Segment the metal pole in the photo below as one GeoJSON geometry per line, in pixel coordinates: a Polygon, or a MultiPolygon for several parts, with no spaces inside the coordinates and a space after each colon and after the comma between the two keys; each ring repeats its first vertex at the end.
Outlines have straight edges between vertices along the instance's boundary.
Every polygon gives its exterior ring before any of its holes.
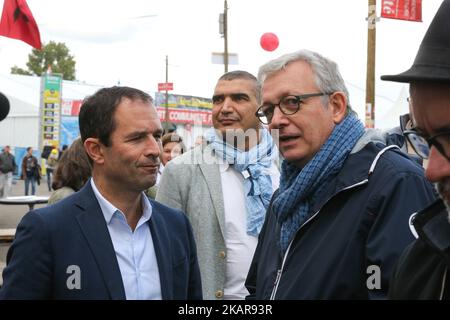
{"type": "Polygon", "coordinates": [[[165,133],[167,133],[169,129],[169,110],[168,108],[169,104],[169,100],[167,87],[168,79],[168,55],[166,55],[166,76],[165,83],[166,81],[165,99],[165,129],[165,133]]]}
{"type": "Polygon", "coordinates": [[[376,41],[376,21],[377,17],[376,12],[376,0],[368,0],[368,32],[367,55],[367,62],[366,85],[366,127],[370,128],[374,128],[375,124],[375,63],[376,41]]]}
{"type": "Polygon", "coordinates": [[[224,27],[223,25],[224,37],[224,65],[225,73],[229,72],[228,71],[228,45],[227,28],[228,30],[227,23],[227,11],[228,9],[227,4],[227,0],[224,0],[224,16],[223,21],[224,27]]]}

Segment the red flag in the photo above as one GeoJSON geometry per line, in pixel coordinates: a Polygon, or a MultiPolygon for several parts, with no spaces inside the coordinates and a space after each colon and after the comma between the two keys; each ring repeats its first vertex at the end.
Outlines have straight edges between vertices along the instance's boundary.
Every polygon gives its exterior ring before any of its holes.
{"type": "Polygon", "coordinates": [[[405,20],[422,22],[422,8],[421,4],[422,0],[382,0],[382,6],[381,17],[387,18],[405,20]]]}
{"type": "Polygon", "coordinates": [[[4,0],[4,3],[2,15],[0,23],[0,35],[24,41],[37,49],[42,49],[39,30],[31,12],[25,0],[4,0]]]}

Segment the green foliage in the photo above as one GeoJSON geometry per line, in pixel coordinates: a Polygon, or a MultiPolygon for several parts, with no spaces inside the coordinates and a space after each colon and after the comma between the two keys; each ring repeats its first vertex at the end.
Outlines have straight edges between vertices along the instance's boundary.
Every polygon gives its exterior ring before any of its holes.
{"type": "Polygon", "coordinates": [[[28,71],[23,69],[16,66],[13,66],[11,69],[11,74],[28,75],[32,75],[32,73],[28,71]]]}
{"type": "Polygon", "coordinates": [[[47,44],[42,46],[42,50],[32,49],[32,53],[28,55],[28,60],[27,64],[28,70],[25,70],[16,66],[11,68],[11,74],[34,75],[40,76],[47,71],[49,66],[51,67],[52,73],[58,73],[62,74],[64,80],[75,80],[75,62],[74,58],[70,53],[68,47],[63,43],[58,43],[51,41],[47,44]]]}

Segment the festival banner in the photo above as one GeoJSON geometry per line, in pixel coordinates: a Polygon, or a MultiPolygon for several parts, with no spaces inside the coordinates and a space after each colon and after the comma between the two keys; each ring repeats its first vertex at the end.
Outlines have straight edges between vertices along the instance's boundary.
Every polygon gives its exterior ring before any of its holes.
{"type": "MultiPolygon", "coordinates": [[[[206,98],[191,96],[171,94],[168,94],[168,107],[171,108],[183,109],[200,110],[212,110],[212,99],[206,98]]],[[[155,92],[155,103],[156,107],[166,107],[166,97],[165,93],[159,92],[155,92]]]]}
{"type": "Polygon", "coordinates": [[[411,21],[422,22],[422,0],[382,0],[382,4],[381,17],[385,18],[396,19],[411,21]]]}
{"type": "MultiPolygon", "coordinates": [[[[212,126],[212,111],[199,111],[183,109],[173,108],[169,108],[168,113],[169,111],[169,121],[173,123],[179,123],[199,125],[212,126]]],[[[161,122],[165,122],[165,112],[166,108],[162,107],[157,107],[157,111],[161,122]]]]}
{"type": "Polygon", "coordinates": [[[44,74],[41,78],[41,100],[40,107],[39,146],[41,150],[45,146],[52,145],[58,148],[59,146],[59,139],[61,115],[62,75],[58,74],[44,74]]]}

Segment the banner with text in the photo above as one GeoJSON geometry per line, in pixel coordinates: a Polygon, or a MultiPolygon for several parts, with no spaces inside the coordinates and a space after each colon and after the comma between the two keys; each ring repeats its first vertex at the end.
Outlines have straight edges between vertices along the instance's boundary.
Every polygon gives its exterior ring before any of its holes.
{"type": "Polygon", "coordinates": [[[40,149],[47,145],[52,145],[59,148],[60,119],[61,113],[62,81],[62,75],[56,74],[46,74],[41,77],[41,92],[40,115],[40,123],[39,130],[40,128],[39,145],[40,149]]]}
{"type": "MultiPolygon", "coordinates": [[[[168,107],[171,108],[183,109],[200,110],[212,110],[212,99],[206,98],[191,96],[171,94],[168,94],[168,107]]],[[[155,92],[155,103],[156,107],[166,107],[166,97],[165,93],[159,92],[155,92]]]]}
{"type": "Polygon", "coordinates": [[[61,115],[64,116],[74,116],[78,117],[83,100],[63,99],[62,102],[61,115]]]}
{"type": "MultiPolygon", "coordinates": [[[[174,108],[169,108],[168,113],[169,121],[173,123],[181,123],[188,124],[186,123],[198,125],[212,126],[212,111],[204,111],[186,110],[174,108]]],[[[161,122],[165,122],[165,112],[166,108],[162,107],[157,107],[157,111],[161,122]]]]}
{"type": "Polygon", "coordinates": [[[422,8],[421,4],[422,0],[382,0],[381,17],[386,18],[422,22],[422,8]]]}

